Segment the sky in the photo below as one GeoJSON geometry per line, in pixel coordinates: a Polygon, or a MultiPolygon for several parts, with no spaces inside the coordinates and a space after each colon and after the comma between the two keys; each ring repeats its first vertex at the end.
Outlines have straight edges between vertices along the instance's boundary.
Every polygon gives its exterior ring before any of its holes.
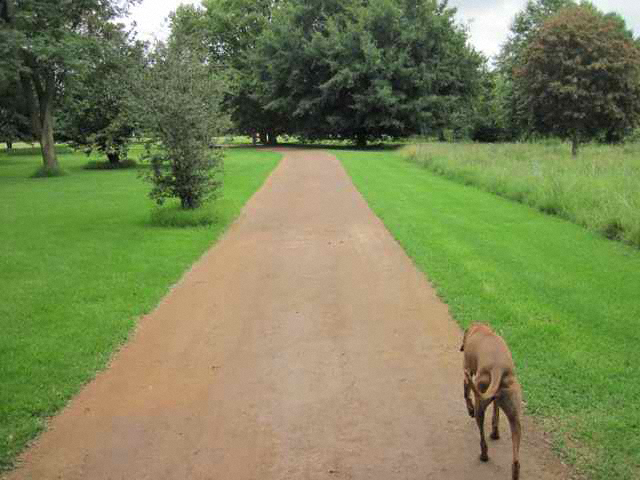
{"type": "MultiPolygon", "coordinates": [[[[510,26],[516,13],[522,10],[526,4],[526,0],[449,0],[449,6],[457,8],[457,20],[469,28],[470,41],[473,46],[489,58],[495,55],[499,52],[501,44],[506,41],[510,26]]],[[[139,35],[144,40],[162,39],[166,38],[168,31],[166,20],[167,16],[181,4],[200,4],[200,0],[143,0],[141,4],[132,9],[130,18],[136,22],[139,35]]],[[[616,11],[626,20],[627,26],[633,30],[636,36],[640,36],[640,0],[591,0],[599,9],[605,12],[616,11]]]]}

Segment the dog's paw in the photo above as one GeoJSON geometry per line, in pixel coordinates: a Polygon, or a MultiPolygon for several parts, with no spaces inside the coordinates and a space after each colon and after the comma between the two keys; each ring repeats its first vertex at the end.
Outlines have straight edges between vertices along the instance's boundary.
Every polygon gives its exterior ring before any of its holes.
{"type": "Polygon", "coordinates": [[[479,459],[483,462],[487,462],[489,459],[488,455],[485,453],[481,453],[479,459]]]}
{"type": "Polygon", "coordinates": [[[468,413],[471,418],[475,418],[475,413],[474,408],[468,408],[468,413]]]}
{"type": "Polygon", "coordinates": [[[496,440],[500,439],[500,436],[499,431],[495,430],[491,433],[490,437],[491,439],[496,440]]]}

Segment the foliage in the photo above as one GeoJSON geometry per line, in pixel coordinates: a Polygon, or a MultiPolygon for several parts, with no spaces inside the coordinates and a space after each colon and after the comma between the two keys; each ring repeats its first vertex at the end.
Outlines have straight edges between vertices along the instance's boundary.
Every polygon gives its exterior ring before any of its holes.
{"type": "Polygon", "coordinates": [[[517,81],[515,72],[522,67],[524,61],[523,57],[524,51],[535,34],[542,25],[544,21],[561,9],[576,4],[575,0],[528,0],[524,9],[517,13],[511,26],[509,36],[496,59],[500,88],[499,94],[496,98],[497,113],[503,125],[503,135],[506,140],[513,140],[524,137],[529,137],[531,133],[531,121],[529,112],[526,107],[524,98],[526,93],[517,81]]]}
{"type": "MultiPolygon", "coordinates": [[[[602,238],[573,224],[543,215],[533,209],[439,177],[391,152],[348,152],[340,149],[336,154],[365,198],[403,248],[434,285],[458,323],[464,327],[475,321],[488,322],[497,329],[510,345],[525,394],[527,412],[534,415],[553,436],[555,450],[562,452],[567,460],[593,480],[627,480],[640,477],[640,382],[628,381],[638,375],[637,345],[640,340],[640,303],[637,298],[640,281],[640,251],[602,238]]],[[[437,144],[438,148],[456,150],[458,145],[437,144]]],[[[492,145],[475,145],[478,150],[494,150],[492,145]]],[[[530,478],[539,478],[534,471],[530,478]]]]}
{"type": "Polygon", "coordinates": [[[210,64],[215,69],[224,69],[227,73],[230,87],[224,95],[223,106],[233,123],[235,130],[239,133],[255,137],[259,135],[263,143],[274,143],[278,134],[283,133],[283,120],[266,111],[258,96],[261,86],[259,78],[254,75],[251,68],[251,55],[260,36],[270,25],[273,12],[281,2],[277,0],[205,0],[203,4],[204,10],[187,5],[180,6],[172,17],[172,40],[190,43],[207,51],[210,64]]]}
{"type": "Polygon", "coordinates": [[[249,1],[245,0],[207,0],[203,10],[187,7],[179,9],[173,19],[172,36],[190,39],[191,45],[206,46],[210,64],[229,71],[230,87],[224,103],[238,131],[248,135],[259,134],[264,143],[272,143],[279,134],[295,135],[308,139],[348,139],[363,144],[370,140],[441,131],[445,128],[458,128],[467,123],[464,117],[479,86],[477,73],[483,59],[466,45],[466,32],[455,24],[453,9],[448,8],[446,2],[427,0],[408,2],[404,0],[312,0],[249,1]]]}
{"type": "Polygon", "coordinates": [[[222,150],[211,148],[215,137],[227,127],[225,116],[221,112],[220,105],[225,85],[221,76],[212,75],[201,55],[190,47],[175,45],[169,48],[160,43],[150,58],[150,65],[141,76],[137,94],[140,100],[138,111],[149,140],[147,157],[152,165],[146,178],[154,185],[149,196],[161,205],[167,198],[178,197],[184,209],[197,208],[206,200],[214,196],[221,183],[215,175],[222,166],[222,150]]]}
{"type": "Polygon", "coordinates": [[[132,168],[136,168],[139,164],[134,160],[128,158],[125,160],[118,160],[117,162],[107,161],[97,161],[93,160],[86,163],[83,169],[90,170],[112,170],[132,168]]]}
{"type": "Polygon", "coordinates": [[[399,137],[441,130],[453,122],[456,114],[469,102],[477,87],[476,80],[481,58],[467,47],[465,31],[454,25],[454,11],[441,2],[431,1],[408,2],[396,0],[372,0],[343,2],[322,1],[312,2],[290,2],[275,12],[271,28],[260,37],[252,58],[252,65],[262,84],[259,94],[266,109],[281,117],[288,117],[287,133],[319,138],[351,139],[360,144],[386,137],[399,137]]]}
{"type": "Polygon", "coordinates": [[[107,156],[109,162],[115,165],[126,160],[128,148],[137,123],[134,112],[130,86],[131,80],[144,61],[142,44],[132,41],[128,34],[116,25],[102,31],[103,41],[80,71],[68,79],[58,117],[61,134],[57,137],[69,142],[74,148],[81,148],[88,154],[96,150],[107,156]]]}
{"type": "Polygon", "coordinates": [[[620,132],[632,128],[640,119],[640,48],[618,17],[604,15],[591,6],[577,6],[563,9],[545,22],[531,39],[523,53],[523,67],[517,71],[516,80],[521,89],[535,129],[542,133],[550,133],[572,141],[572,153],[576,154],[580,142],[588,141],[607,131],[620,132]]]}
{"type": "MultiPolygon", "coordinates": [[[[85,170],[86,155],[58,146],[60,161],[71,174],[45,182],[27,179],[28,175],[41,163],[38,149],[16,148],[12,153],[0,152],[0,225],[10,225],[0,237],[1,260],[0,291],[0,462],[0,472],[10,468],[20,451],[46,426],[47,418],[61,410],[80,389],[107,365],[112,353],[124,342],[140,316],[150,311],[189,268],[222,234],[239,214],[244,204],[261,185],[278,162],[279,154],[230,148],[225,160],[224,197],[209,206],[217,221],[207,228],[156,228],[149,225],[149,203],[145,196],[146,187],[132,170],[117,170],[107,174],[85,170]]],[[[142,148],[134,144],[129,155],[136,160],[142,148]]]]}
{"type": "Polygon", "coordinates": [[[61,1],[45,0],[4,0],[0,12],[0,69],[18,73],[25,104],[29,113],[32,130],[40,142],[45,168],[56,169],[58,164],[54,146],[54,114],[55,104],[70,77],[83,68],[101,44],[102,31],[113,28],[112,21],[126,13],[128,6],[139,0],[87,0],[79,1],[65,0],[61,1]]]}
{"type": "Polygon", "coordinates": [[[0,77],[0,142],[6,142],[9,149],[14,142],[23,140],[28,141],[33,139],[27,111],[20,93],[20,86],[17,75],[8,75],[6,71],[0,77]]]}

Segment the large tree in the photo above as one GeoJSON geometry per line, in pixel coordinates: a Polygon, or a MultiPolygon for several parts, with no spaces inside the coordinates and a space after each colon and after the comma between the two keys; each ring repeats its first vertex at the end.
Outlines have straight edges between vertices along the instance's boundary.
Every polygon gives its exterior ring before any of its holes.
{"type": "Polygon", "coordinates": [[[508,139],[514,139],[532,134],[532,122],[525,104],[525,92],[521,91],[518,84],[515,80],[515,72],[522,67],[524,60],[524,52],[531,40],[547,19],[563,8],[576,5],[575,0],[528,0],[524,8],[516,14],[510,28],[509,35],[496,59],[496,83],[500,88],[494,104],[497,109],[493,112],[498,116],[503,128],[502,137],[508,139]]]}
{"type": "Polygon", "coordinates": [[[133,106],[135,100],[132,96],[131,81],[144,63],[144,51],[142,43],[133,41],[129,34],[114,24],[102,33],[104,40],[83,68],[67,79],[58,117],[62,135],[66,141],[76,148],[83,148],[87,153],[96,150],[105,155],[111,168],[118,168],[127,157],[129,145],[137,124],[133,106]]]}
{"type": "Polygon", "coordinates": [[[172,41],[176,40],[206,49],[208,53],[210,66],[214,70],[225,70],[230,87],[224,97],[224,107],[231,117],[236,132],[259,137],[266,143],[274,143],[276,137],[282,130],[279,126],[282,122],[263,108],[257,94],[261,87],[251,68],[251,54],[263,32],[271,23],[273,12],[282,1],[277,0],[203,0],[203,8],[186,5],[179,7],[171,17],[172,41]]]}
{"type": "Polygon", "coordinates": [[[411,1],[407,0],[331,1],[316,0],[312,2],[293,1],[278,10],[270,28],[260,38],[252,57],[252,66],[261,86],[261,100],[267,110],[288,119],[287,132],[308,137],[350,139],[361,145],[370,140],[439,131],[452,124],[456,114],[470,101],[478,86],[478,69],[482,62],[481,57],[468,47],[466,33],[454,21],[455,10],[448,8],[446,3],[434,0],[411,1]]]}
{"type": "Polygon", "coordinates": [[[524,64],[518,73],[517,81],[525,95],[525,102],[530,112],[534,128],[541,133],[550,133],[572,141],[572,154],[577,155],[579,143],[595,138],[604,132],[625,130],[638,124],[640,117],[640,48],[618,16],[603,14],[590,5],[566,7],[543,23],[523,52],[524,64]]]}
{"type": "Polygon", "coordinates": [[[54,141],[54,109],[68,77],[81,69],[100,43],[100,34],[104,28],[109,28],[110,22],[125,14],[128,6],[138,0],[0,0],[0,69],[9,69],[18,73],[33,132],[40,142],[45,170],[55,171],[58,167],[54,141]]]}

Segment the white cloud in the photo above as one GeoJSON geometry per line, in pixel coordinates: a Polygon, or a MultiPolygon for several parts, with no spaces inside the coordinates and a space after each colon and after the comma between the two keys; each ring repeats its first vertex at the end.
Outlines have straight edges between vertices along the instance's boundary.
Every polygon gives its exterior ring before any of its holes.
{"type": "MultiPolygon", "coordinates": [[[[496,55],[499,51],[502,44],[506,41],[511,24],[516,13],[524,9],[527,0],[450,0],[449,5],[458,9],[457,18],[463,23],[469,25],[470,41],[475,48],[489,57],[496,55]]],[[[627,0],[591,0],[603,12],[617,12],[625,18],[628,27],[633,30],[636,36],[640,36],[640,2],[627,0]]]]}
{"type": "Polygon", "coordinates": [[[139,39],[151,41],[157,39],[166,39],[169,33],[168,22],[167,20],[170,13],[176,10],[179,5],[186,4],[200,5],[201,0],[143,0],[142,3],[132,8],[128,19],[129,23],[135,21],[139,39]]]}
{"type": "MultiPolygon", "coordinates": [[[[469,26],[470,40],[475,48],[489,57],[496,55],[499,51],[501,44],[506,41],[511,24],[516,13],[524,8],[527,0],[449,0],[449,5],[458,9],[457,17],[460,22],[469,26]]],[[[129,21],[135,21],[140,38],[144,40],[165,39],[168,34],[167,16],[181,4],[200,4],[201,0],[143,0],[143,2],[132,9],[129,21]]],[[[637,37],[640,35],[640,0],[593,0],[594,5],[606,12],[614,11],[622,15],[625,19],[629,28],[633,29],[637,37]]]]}

